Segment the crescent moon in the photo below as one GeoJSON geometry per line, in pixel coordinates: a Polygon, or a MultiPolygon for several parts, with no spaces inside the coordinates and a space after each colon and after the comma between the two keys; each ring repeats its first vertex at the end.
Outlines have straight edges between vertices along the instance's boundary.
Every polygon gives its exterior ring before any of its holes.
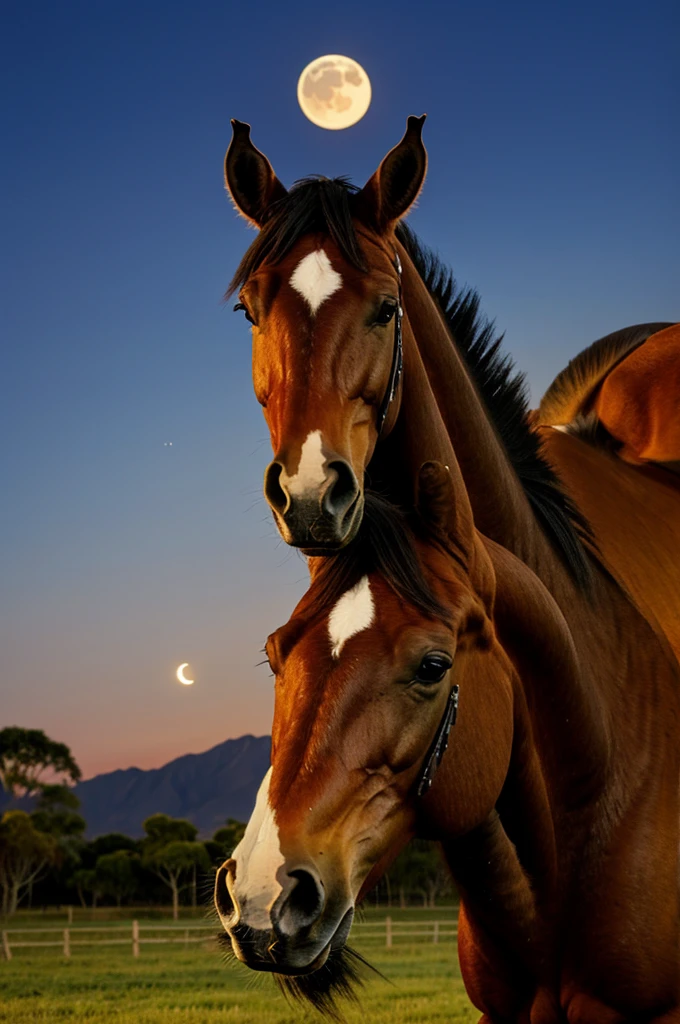
{"type": "Polygon", "coordinates": [[[179,682],[185,685],[191,685],[194,683],[194,679],[190,679],[185,677],[184,673],[184,669],[188,667],[189,663],[184,662],[178,668],[176,672],[176,676],[179,682]]]}

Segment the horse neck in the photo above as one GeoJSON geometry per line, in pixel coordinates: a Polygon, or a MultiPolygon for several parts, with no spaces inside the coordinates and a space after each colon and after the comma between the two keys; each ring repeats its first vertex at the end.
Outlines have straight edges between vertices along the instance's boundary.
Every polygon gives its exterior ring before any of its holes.
{"type": "MultiPolygon", "coordinates": [[[[457,458],[478,529],[511,551],[535,570],[551,557],[541,531],[537,530],[533,512],[494,426],[490,420],[467,369],[455,346],[439,311],[427,288],[403,246],[398,244],[403,270],[404,304],[420,355],[445,427],[457,458]]],[[[405,394],[412,384],[405,373],[403,387],[405,394]]]]}
{"type": "MultiPolygon", "coordinates": [[[[533,573],[504,547],[487,540],[485,546],[493,566],[495,579],[494,629],[513,683],[512,744],[507,771],[490,813],[472,828],[461,830],[452,810],[459,804],[464,771],[452,758],[442,763],[440,798],[426,811],[437,828],[442,821],[445,827],[435,834],[442,842],[447,861],[459,888],[462,908],[461,943],[463,951],[471,945],[483,949],[486,961],[502,974],[509,957],[519,956],[517,970],[526,972],[527,979],[540,978],[546,952],[556,936],[552,922],[563,913],[570,889],[566,883],[577,869],[589,831],[593,807],[597,807],[605,788],[611,750],[607,720],[599,695],[601,681],[584,670],[570,631],[554,600],[533,573]]],[[[485,758],[485,779],[492,759],[485,758]]],[[[475,669],[475,683],[483,676],[475,669]]],[[[450,745],[455,751],[455,729],[450,745]]]]}
{"type": "Polygon", "coordinates": [[[388,422],[394,419],[388,435],[378,447],[369,467],[369,476],[371,487],[386,495],[394,504],[406,508],[412,508],[417,495],[419,474],[424,462],[431,461],[442,463],[449,470],[453,492],[453,515],[455,522],[451,530],[468,566],[479,544],[474,527],[473,515],[465,483],[411,329],[405,323],[403,341],[404,381],[408,380],[408,387],[403,387],[397,413],[388,414],[388,422]]]}

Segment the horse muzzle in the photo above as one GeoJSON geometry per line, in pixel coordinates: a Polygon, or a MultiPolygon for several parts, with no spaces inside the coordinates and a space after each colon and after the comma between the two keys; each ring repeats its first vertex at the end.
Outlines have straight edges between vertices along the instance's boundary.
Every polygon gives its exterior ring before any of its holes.
{"type": "Polygon", "coordinates": [[[324,480],[303,489],[287,474],[283,458],[275,459],[266,470],[264,485],[265,496],[274,514],[278,529],[286,543],[303,549],[305,553],[314,555],[332,553],[347,545],[357,533],[363,512],[363,494],[351,465],[343,458],[335,456],[324,463],[324,480]]]}
{"type": "Polygon", "coordinates": [[[346,900],[327,902],[323,884],[314,872],[300,868],[289,872],[287,884],[268,911],[250,901],[247,895],[240,895],[231,872],[233,862],[228,861],[217,873],[215,889],[215,905],[236,957],[251,969],[294,976],[312,973],[324,965],[331,951],[344,946],[352,924],[354,909],[346,900]]]}

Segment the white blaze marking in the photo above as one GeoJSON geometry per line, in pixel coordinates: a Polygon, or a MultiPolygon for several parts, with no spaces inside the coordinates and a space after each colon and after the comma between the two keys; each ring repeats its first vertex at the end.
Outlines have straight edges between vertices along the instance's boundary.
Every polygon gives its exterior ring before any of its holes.
{"type": "Polygon", "coordinates": [[[358,583],[341,597],[333,608],[329,617],[328,628],[332,649],[332,657],[338,658],[345,643],[348,639],[371,625],[374,619],[374,605],[368,577],[364,576],[358,583]]]}
{"type": "Polygon", "coordinates": [[[342,284],[342,277],[332,266],[323,248],[310,253],[300,261],[290,279],[290,285],[305,299],[314,315],[322,303],[339,289],[342,284]]]}
{"type": "Polygon", "coordinates": [[[280,846],[278,830],[269,801],[269,789],[272,771],[270,767],[259,789],[255,808],[249,821],[243,838],[232,855],[236,863],[236,876],[232,894],[239,909],[239,920],[254,928],[268,930],[272,927],[271,908],[283,890],[277,878],[277,872],[285,862],[280,846]]]}
{"type": "Polygon", "coordinates": [[[300,459],[297,470],[294,476],[288,478],[284,471],[281,475],[281,482],[286,485],[290,495],[299,496],[310,490],[318,490],[326,479],[325,460],[322,451],[322,444],[321,431],[317,430],[310,433],[302,445],[300,459]]]}

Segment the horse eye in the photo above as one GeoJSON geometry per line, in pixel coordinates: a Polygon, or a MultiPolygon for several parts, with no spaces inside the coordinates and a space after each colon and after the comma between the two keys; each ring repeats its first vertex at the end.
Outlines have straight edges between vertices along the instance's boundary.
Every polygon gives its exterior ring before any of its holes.
{"type": "Polygon", "coordinates": [[[451,667],[451,662],[449,658],[442,654],[437,653],[426,655],[422,660],[417,673],[415,681],[427,684],[439,683],[444,677],[446,673],[451,667]]]}
{"type": "Polygon", "coordinates": [[[396,311],[397,307],[395,303],[388,301],[384,301],[382,304],[374,322],[377,325],[383,326],[388,324],[392,319],[396,311]]]}
{"type": "Polygon", "coordinates": [[[233,306],[233,311],[243,311],[246,319],[252,324],[255,325],[255,321],[252,317],[248,311],[246,306],[241,302],[239,302],[233,306]]]}

